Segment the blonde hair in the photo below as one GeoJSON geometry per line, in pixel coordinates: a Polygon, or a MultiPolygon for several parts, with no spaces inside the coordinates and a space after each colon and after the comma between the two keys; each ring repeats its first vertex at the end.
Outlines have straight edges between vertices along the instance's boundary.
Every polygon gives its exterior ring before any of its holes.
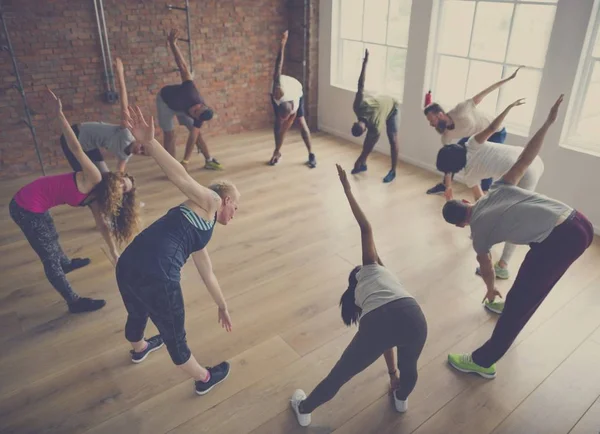
{"type": "Polygon", "coordinates": [[[239,191],[235,185],[231,182],[226,180],[216,180],[207,187],[215,192],[223,199],[228,196],[234,198],[239,196],[239,191]]]}

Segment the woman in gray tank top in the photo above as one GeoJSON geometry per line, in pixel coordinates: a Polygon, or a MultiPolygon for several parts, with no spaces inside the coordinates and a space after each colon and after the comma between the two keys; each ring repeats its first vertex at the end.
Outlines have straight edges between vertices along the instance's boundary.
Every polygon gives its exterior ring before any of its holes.
{"type": "Polygon", "coordinates": [[[350,273],[348,287],[341,297],[340,303],[342,319],[346,325],[359,324],[359,330],[330,373],[313,391],[308,397],[303,390],[299,389],[294,392],[291,399],[291,405],[301,426],[308,426],[311,421],[311,412],[334,397],[341,387],[353,377],[364,370],[377,360],[380,356],[384,355],[390,378],[390,384],[394,397],[396,410],[401,413],[407,410],[407,398],[414,388],[417,380],[417,361],[424,346],[427,335],[427,323],[419,305],[392,273],[384,267],[376,251],[371,226],[352,193],[345,171],[337,164],[338,173],[351,208],[361,231],[363,265],[355,267],[350,273]]]}

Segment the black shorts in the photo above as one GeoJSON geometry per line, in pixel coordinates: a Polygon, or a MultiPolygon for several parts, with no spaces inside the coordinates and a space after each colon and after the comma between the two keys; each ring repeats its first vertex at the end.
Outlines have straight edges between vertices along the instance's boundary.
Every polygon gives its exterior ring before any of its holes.
{"type": "MultiPolygon", "coordinates": [[[[297,118],[304,117],[304,104],[303,95],[299,100],[298,108],[296,112],[296,114],[297,118]]],[[[272,106],[276,117],[278,114],[278,106],[274,100],[271,96],[271,100],[272,106]]]]}
{"type": "Polygon", "coordinates": [[[398,133],[399,128],[398,123],[399,125],[398,107],[394,107],[394,108],[390,113],[386,121],[386,127],[388,135],[394,134],[398,133]]]}
{"type": "MultiPolygon", "coordinates": [[[[63,152],[71,167],[75,172],[82,171],[81,165],[69,148],[67,144],[66,139],[62,134],[60,138],[61,146],[63,152]]],[[[95,149],[89,151],[85,151],[85,153],[93,162],[97,162],[104,161],[103,155],[99,149],[95,147],[95,149]]],[[[78,138],[79,136],[79,129],[77,124],[71,125],[71,127],[78,138]]]]}

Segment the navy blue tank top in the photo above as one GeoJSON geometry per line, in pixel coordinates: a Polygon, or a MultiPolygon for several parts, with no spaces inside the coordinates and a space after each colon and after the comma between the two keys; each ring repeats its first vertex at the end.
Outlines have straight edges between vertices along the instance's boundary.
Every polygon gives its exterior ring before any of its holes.
{"type": "Polygon", "coordinates": [[[189,216],[190,210],[182,206],[178,206],[171,209],[163,216],[139,234],[125,250],[119,259],[120,265],[128,268],[132,268],[146,275],[152,275],[160,279],[179,281],[181,269],[191,254],[204,248],[211,239],[216,221],[216,213],[212,225],[206,224],[201,227],[195,226],[189,216]]]}

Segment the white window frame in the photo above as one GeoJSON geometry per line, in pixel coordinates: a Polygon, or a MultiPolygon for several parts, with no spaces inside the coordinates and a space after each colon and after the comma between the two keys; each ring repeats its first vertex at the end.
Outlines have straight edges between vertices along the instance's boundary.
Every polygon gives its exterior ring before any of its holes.
{"type": "Polygon", "coordinates": [[[595,0],[589,22],[576,75],[572,92],[572,96],[567,113],[566,124],[562,137],[560,141],[560,146],[572,150],[600,157],[600,146],[598,142],[600,138],[593,140],[587,140],[578,136],[576,132],[578,127],[584,102],[589,86],[595,61],[600,61],[600,56],[596,58],[592,55],[596,38],[600,29],[600,0],[595,0]]]}
{"type": "MultiPolygon", "coordinates": [[[[507,69],[512,72],[521,65],[516,65],[503,62],[492,61],[469,57],[470,55],[478,4],[482,2],[491,3],[499,3],[514,4],[509,27],[508,38],[504,55],[504,60],[506,60],[510,44],[515,14],[517,5],[521,4],[538,5],[548,5],[557,7],[558,1],[496,0],[462,0],[466,2],[476,3],[473,15],[467,57],[443,53],[438,52],[438,41],[439,33],[445,0],[437,0],[434,19],[435,23],[435,29],[430,36],[434,38],[432,61],[432,67],[430,71],[429,81],[431,90],[435,101],[436,89],[436,84],[439,71],[439,62],[440,56],[450,57],[469,60],[467,71],[467,80],[470,73],[471,61],[475,61],[485,63],[502,66],[502,79],[508,76],[507,69]]],[[[512,124],[508,121],[504,124],[511,129],[511,133],[519,135],[528,136],[531,129],[531,122],[525,129],[522,125],[516,124],[512,124]]],[[[545,66],[545,61],[543,66],[539,68],[535,67],[526,67],[526,69],[536,70],[541,72],[540,85],[545,66]]],[[[500,113],[505,107],[500,106],[500,98],[499,96],[496,105],[496,113],[500,113]]],[[[465,81],[465,86],[463,93],[466,99],[473,96],[466,95],[466,89],[469,81],[465,81]]],[[[528,104],[535,104],[535,101],[529,101],[528,104]]],[[[455,105],[462,101],[456,101],[455,105]]],[[[489,85],[494,84],[491,81],[489,85]]]]}
{"type": "MultiPolygon", "coordinates": [[[[332,10],[333,14],[332,19],[336,21],[332,28],[332,42],[331,46],[332,52],[332,60],[335,59],[336,64],[332,65],[330,81],[331,86],[356,92],[358,84],[358,70],[356,85],[352,87],[348,84],[342,82],[341,77],[341,67],[343,63],[343,41],[350,41],[374,46],[384,47],[386,52],[384,64],[385,65],[383,77],[384,83],[386,82],[388,69],[388,48],[404,49],[408,55],[408,40],[405,46],[387,44],[389,20],[391,0],[387,0],[388,4],[387,8],[388,10],[386,24],[386,44],[365,41],[341,37],[341,2],[344,0],[334,0],[335,5],[332,10]]],[[[386,91],[388,95],[396,98],[401,105],[404,93],[400,94],[386,91]]],[[[362,23],[363,28],[361,33],[364,33],[364,20],[365,10],[368,0],[363,0],[362,23]]],[[[373,90],[367,87],[367,83],[365,83],[365,91],[373,90]]],[[[411,16],[412,14],[412,3],[411,5],[411,16]]],[[[406,82],[403,82],[404,88],[406,82]]],[[[414,3],[415,0],[410,1],[414,3]]]]}

